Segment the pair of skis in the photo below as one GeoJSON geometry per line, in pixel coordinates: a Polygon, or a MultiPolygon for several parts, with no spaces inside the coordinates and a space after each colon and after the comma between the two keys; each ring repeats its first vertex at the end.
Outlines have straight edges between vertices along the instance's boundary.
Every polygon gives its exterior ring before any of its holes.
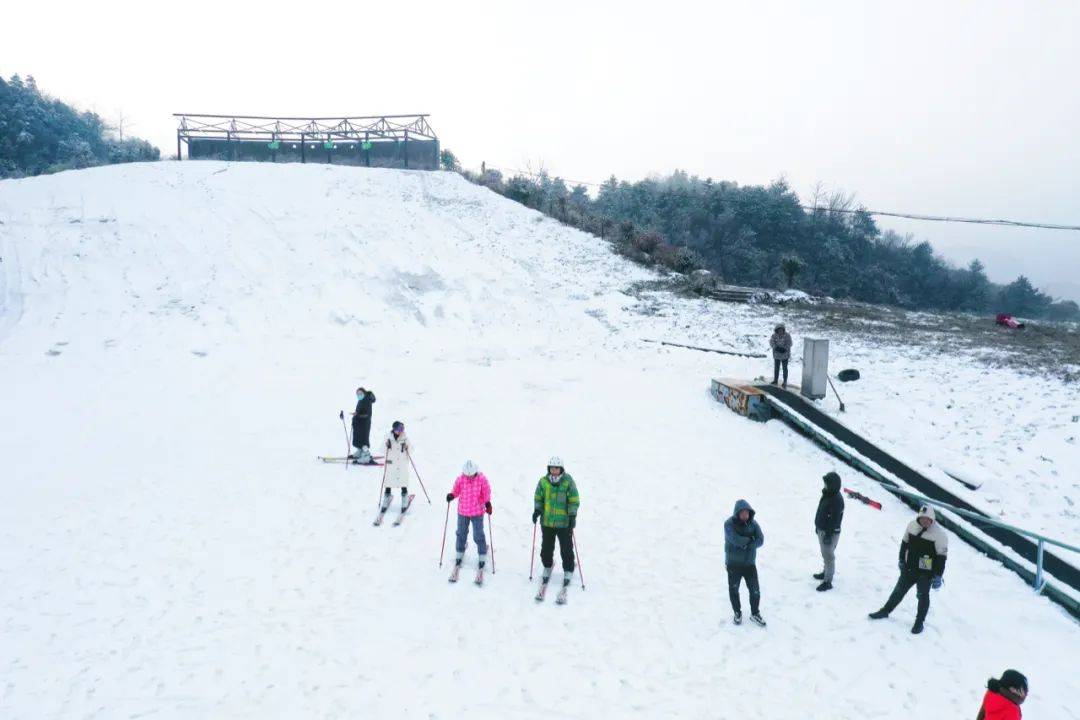
{"type": "MultiPolygon", "coordinates": [[[[400,510],[392,525],[394,527],[401,525],[415,498],[415,493],[407,496],[406,504],[400,510]]],[[[383,506],[381,505],[378,513],[373,523],[376,527],[381,525],[389,508],[389,504],[383,506]]]]}
{"type": "MultiPolygon", "coordinates": [[[[563,605],[567,603],[567,594],[570,583],[570,579],[564,579],[564,583],[556,597],[556,604],[563,605]]],[[[535,597],[536,602],[543,602],[545,599],[548,586],[549,586],[550,576],[541,580],[540,587],[535,597]]]]}
{"type": "Polygon", "coordinates": [[[384,466],[384,457],[381,455],[374,455],[369,462],[362,463],[357,461],[354,456],[345,457],[331,456],[319,456],[316,458],[324,463],[332,463],[339,464],[350,463],[355,465],[376,466],[384,466]]]}
{"type": "Polygon", "coordinates": [[[882,507],[880,502],[875,501],[859,492],[844,487],[843,490],[850,498],[858,500],[865,504],[875,508],[881,511],[882,507]]]}
{"type": "MultiPolygon", "coordinates": [[[[461,566],[456,564],[455,564],[448,579],[449,583],[454,583],[458,582],[461,566]]],[[[485,568],[478,568],[474,580],[474,584],[480,587],[483,585],[485,572],[485,568]]]]}

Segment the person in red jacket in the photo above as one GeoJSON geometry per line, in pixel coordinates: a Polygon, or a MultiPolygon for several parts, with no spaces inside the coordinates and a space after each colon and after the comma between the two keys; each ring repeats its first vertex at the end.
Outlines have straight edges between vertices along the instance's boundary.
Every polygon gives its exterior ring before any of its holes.
{"type": "Polygon", "coordinates": [[[986,692],[976,720],[1020,720],[1022,715],[1020,706],[1027,697],[1028,685],[1026,677],[1016,670],[1010,669],[1004,672],[1000,679],[991,678],[988,682],[986,692]]]}

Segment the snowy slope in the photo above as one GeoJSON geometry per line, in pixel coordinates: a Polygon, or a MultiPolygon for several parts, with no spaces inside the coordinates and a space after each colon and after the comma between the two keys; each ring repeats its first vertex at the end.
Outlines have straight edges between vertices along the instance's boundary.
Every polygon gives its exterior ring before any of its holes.
{"type": "MultiPolygon", "coordinates": [[[[881,513],[849,504],[833,593],[815,594],[810,574],[820,568],[811,523],[823,473],[835,463],[778,423],[752,424],[714,403],[706,394],[709,375],[738,368],[711,356],[641,344],[641,336],[728,327],[753,335],[772,318],[716,305],[704,319],[695,304],[626,295],[627,285],[648,276],[588,238],[450,175],[321,166],[160,162],[0,183],[0,363],[4,411],[0,416],[0,716],[7,718],[376,717],[659,717],[886,718],[974,716],[986,677],[1016,666],[1033,680],[1028,717],[1075,718],[1080,682],[1069,666],[1080,644],[1080,629],[1066,614],[954,538],[945,589],[935,594],[926,633],[910,636],[913,596],[887,622],[867,622],[892,585],[898,538],[911,513],[886,497],[881,513]],[[314,456],[344,449],[338,415],[359,383],[376,390],[375,431],[403,419],[415,444],[417,465],[433,498],[400,527],[371,527],[380,477],[376,469],[317,465],[314,456]],[[528,577],[532,488],[552,453],[562,454],[582,491],[579,538],[587,590],[576,585],[567,607],[535,606],[528,577]],[[475,458],[493,482],[496,573],[484,588],[448,585],[437,563],[445,509],[441,500],[465,458],[475,458]],[[767,539],[759,555],[767,629],[731,626],[723,576],[721,523],[739,496],[755,505],[767,539]]],[[[848,485],[878,496],[870,482],[836,466],[848,485]]]]}

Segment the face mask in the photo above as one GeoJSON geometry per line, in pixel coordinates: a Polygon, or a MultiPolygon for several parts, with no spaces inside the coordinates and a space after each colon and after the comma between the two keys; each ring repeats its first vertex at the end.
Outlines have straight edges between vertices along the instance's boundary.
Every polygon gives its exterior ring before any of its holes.
{"type": "Polygon", "coordinates": [[[357,392],[357,398],[358,400],[362,400],[365,396],[364,393],[357,392]]]}
{"type": "Polygon", "coordinates": [[[562,478],[562,474],[553,475],[549,473],[549,479],[552,484],[559,484],[562,478]]]}

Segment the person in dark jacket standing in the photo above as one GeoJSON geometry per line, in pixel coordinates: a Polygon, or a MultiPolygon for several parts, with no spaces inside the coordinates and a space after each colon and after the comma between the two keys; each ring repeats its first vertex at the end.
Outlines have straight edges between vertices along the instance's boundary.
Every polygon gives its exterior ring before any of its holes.
{"type": "Polygon", "coordinates": [[[1022,714],[1019,707],[1027,697],[1028,691],[1028,683],[1026,677],[1016,670],[1010,669],[1004,672],[1000,679],[991,678],[987,683],[987,689],[976,720],[1021,720],[1022,714]]]}
{"type": "Polygon", "coordinates": [[[352,443],[357,451],[351,456],[356,464],[368,464],[372,463],[370,451],[370,431],[372,418],[373,404],[376,400],[374,393],[360,386],[356,392],[357,402],[355,410],[352,416],[352,443]]]}
{"type": "Polygon", "coordinates": [[[764,535],[759,525],[754,518],[755,512],[746,500],[741,499],[736,502],[732,516],[725,521],[725,560],[728,582],[729,597],[734,613],[734,624],[741,624],[742,618],[740,598],[740,582],[745,579],[749,593],[751,613],[751,620],[761,626],[767,625],[760,614],[760,591],[756,563],[756,551],[764,544],[764,535]]]}
{"type": "Polygon", "coordinates": [[[774,362],[774,378],[772,382],[775,386],[779,380],[781,368],[783,372],[783,387],[786,388],[788,377],[788,366],[792,344],[792,337],[787,332],[783,324],[779,324],[775,328],[773,335],[770,338],[770,346],[773,354],[774,362]]]}
{"type": "Polygon", "coordinates": [[[932,507],[925,505],[920,508],[916,518],[905,529],[900,548],[898,564],[901,573],[892,593],[881,609],[869,614],[870,619],[884,619],[897,607],[911,587],[917,586],[918,607],[915,622],[911,630],[914,635],[923,632],[925,619],[930,605],[929,589],[940,589],[943,582],[943,573],[947,557],[947,535],[936,521],[936,515],[932,507]]]}
{"type": "Polygon", "coordinates": [[[835,550],[838,543],[844,510],[844,502],[841,492],[841,478],[836,472],[830,472],[823,476],[824,486],[815,517],[815,528],[824,565],[823,571],[814,575],[814,578],[822,581],[816,588],[818,592],[831,590],[835,567],[835,550]]]}

